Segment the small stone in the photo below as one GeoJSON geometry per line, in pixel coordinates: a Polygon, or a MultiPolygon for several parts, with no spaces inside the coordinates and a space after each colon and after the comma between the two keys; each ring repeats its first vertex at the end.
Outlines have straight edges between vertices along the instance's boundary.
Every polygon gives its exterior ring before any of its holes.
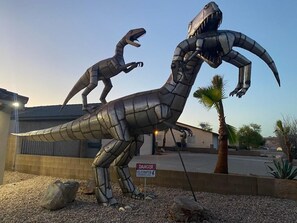
{"type": "Polygon", "coordinates": [[[132,210],[132,207],[128,205],[127,204],[124,208],[124,209],[129,211],[132,210]]]}
{"type": "Polygon", "coordinates": [[[146,195],[145,200],[153,200],[153,198],[149,196],[147,196],[146,195]]]}
{"type": "Polygon", "coordinates": [[[121,207],[120,206],[119,211],[124,212],[126,211],[124,207],[121,207]]]}
{"type": "Polygon", "coordinates": [[[157,197],[158,196],[154,193],[152,192],[148,194],[147,197],[151,197],[152,199],[156,199],[157,197]]]}
{"type": "Polygon", "coordinates": [[[95,193],[95,189],[96,185],[95,186],[95,181],[94,179],[91,179],[87,180],[87,181],[85,185],[84,185],[82,189],[82,193],[89,195],[93,194],[95,193]]]}

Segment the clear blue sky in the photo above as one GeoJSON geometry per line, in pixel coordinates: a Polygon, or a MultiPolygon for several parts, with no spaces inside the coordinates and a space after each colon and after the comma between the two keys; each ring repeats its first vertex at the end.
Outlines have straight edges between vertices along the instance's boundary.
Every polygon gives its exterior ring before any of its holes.
{"type": "MultiPolygon", "coordinates": [[[[27,106],[62,104],[66,96],[74,84],[87,68],[100,60],[113,56],[116,44],[127,31],[132,28],[144,27],[147,31],[147,35],[139,39],[142,45],[139,49],[128,45],[125,50],[125,62],[144,61],[144,67],[137,68],[128,74],[122,73],[112,79],[113,88],[107,98],[108,101],[133,93],[158,88],[164,84],[170,73],[170,66],[173,52],[177,44],[186,37],[188,23],[208,1],[194,1],[160,0],[141,1],[131,0],[123,1],[107,0],[86,1],[76,0],[0,0],[0,87],[30,97],[27,106]]],[[[263,136],[272,136],[275,122],[283,116],[291,116],[296,117],[297,106],[296,102],[297,84],[296,66],[297,38],[296,28],[297,18],[297,1],[255,0],[244,1],[232,0],[218,0],[217,2],[223,13],[223,21],[220,29],[228,29],[242,32],[255,40],[267,50],[276,63],[280,75],[282,87],[279,88],[270,69],[264,62],[247,51],[238,50],[252,61],[252,84],[246,95],[240,99],[233,97],[228,97],[224,102],[227,123],[237,127],[251,123],[261,124],[263,136]]],[[[236,87],[238,69],[229,64],[224,63],[217,69],[213,69],[204,64],[197,78],[183,113],[179,121],[196,126],[201,122],[209,122],[216,132],[218,123],[216,111],[206,109],[191,95],[195,90],[208,85],[215,74],[223,75],[227,83],[226,88],[228,94],[236,87]]],[[[102,83],[88,96],[89,102],[98,102],[102,89],[102,83]]],[[[81,97],[79,93],[69,103],[81,103],[81,97]]]]}

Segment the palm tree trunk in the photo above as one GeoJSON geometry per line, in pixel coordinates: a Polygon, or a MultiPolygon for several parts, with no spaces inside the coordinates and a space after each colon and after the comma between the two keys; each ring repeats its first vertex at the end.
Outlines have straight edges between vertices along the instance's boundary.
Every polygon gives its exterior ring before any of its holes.
{"type": "Polygon", "coordinates": [[[215,173],[221,173],[228,174],[228,134],[227,132],[225,119],[223,107],[222,102],[220,104],[219,123],[219,139],[218,158],[214,172],[215,173]]]}
{"type": "Polygon", "coordinates": [[[292,147],[290,142],[288,138],[288,136],[284,136],[284,138],[286,149],[286,154],[289,162],[292,163],[293,161],[292,151],[292,147]]]}

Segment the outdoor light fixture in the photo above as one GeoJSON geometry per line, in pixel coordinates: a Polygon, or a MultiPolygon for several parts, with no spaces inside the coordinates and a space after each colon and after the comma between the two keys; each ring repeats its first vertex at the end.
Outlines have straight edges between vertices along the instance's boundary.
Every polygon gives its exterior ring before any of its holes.
{"type": "Polygon", "coordinates": [[[15,108],[19,108],[20,107],[20,103],[17,101],[16,101],[12,103],[12,106],[15,108]]]}
{"type": "Polygon", "coordinates": [[[23,109],[25,104],[27,103],[29,98],[18,94],[13,92],[7,91],[6,89],[0,88],[0,110],[2,110],[8,112],[9,112],[16,109],[23,109]]]}

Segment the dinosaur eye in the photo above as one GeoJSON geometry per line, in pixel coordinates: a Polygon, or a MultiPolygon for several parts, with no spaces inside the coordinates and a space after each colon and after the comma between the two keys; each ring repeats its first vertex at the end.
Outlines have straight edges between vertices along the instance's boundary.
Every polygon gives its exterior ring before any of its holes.
{"type": "Polygon", "coordinates": [[[209,4],[208,4],[204,6],[204,9],[207,9],[209,6],[209,4]]]}

